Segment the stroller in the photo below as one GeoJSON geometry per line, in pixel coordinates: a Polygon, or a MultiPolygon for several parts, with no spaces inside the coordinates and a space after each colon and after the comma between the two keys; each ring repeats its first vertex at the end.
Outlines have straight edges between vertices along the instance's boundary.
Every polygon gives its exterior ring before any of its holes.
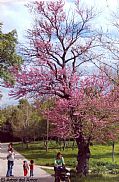
{"type": "Polygon", "coordinates": [[[70,182],[70,172],[64,167],[66,166],[59,166],[54,168],[55,172],[55,182],[63,182],[61,181],[66,182],[70,182]]]}

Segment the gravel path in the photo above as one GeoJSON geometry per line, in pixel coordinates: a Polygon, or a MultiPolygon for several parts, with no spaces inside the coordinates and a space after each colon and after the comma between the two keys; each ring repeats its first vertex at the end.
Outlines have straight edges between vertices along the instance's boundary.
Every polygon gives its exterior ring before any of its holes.
{"type": "MultiPolygon", "coordinates": [[[[6,160],[7,152],[7,148],[8,144],[4,143],[3,142],[0,150],[0,178],[2,178],[6,176],[7,166],[7,158],[6,160]]],[[[23,160],[25,160],[25,159],[22,155],[15,151],[15,160],[13,169],[13,173],[14,177],[23,177],[23,160]]],[[[35,165],[34,168],[34,179],[37,178],[41,179],[40,180],[40,182],[53,182],[54,180],[54,179],[51,175],[47,173],[43,170],[42,170],[40,166],[35,165]]]]}

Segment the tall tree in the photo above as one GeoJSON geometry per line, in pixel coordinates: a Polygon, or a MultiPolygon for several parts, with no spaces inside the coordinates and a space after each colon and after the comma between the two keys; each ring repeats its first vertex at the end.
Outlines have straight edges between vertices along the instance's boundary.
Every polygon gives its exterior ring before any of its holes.
{"type": "Polygon", "coordinates": [[[29,139],[30,140],[34,140],[34,139],[39,137],[42,132],[39,135],[39,131],[42,124],[42,119],[40,115],[38,114],[37,110],[33,108],[33,106],[29,104],[29,102],[25,99],[21,99],[20,101],[19,99],[19,104],[16,108],[12,110],[11,117],[11,123],[13,131],[13,134],[17,137],[21,138],[22,142],[26,143],[28,148],[29,139]]]}
{"type": "Polygon", "coordinates": [[[18,42],[17,41],[17,34],[15,30],[12,31],[8,33],[3,33],[2,30],[2,25],[0,22],[0,77],[1,81],[0,82],[2,82],[2,80],[9,81],[12,83],[14,82],[13,74],[12,73],[12,69],[14,68],[19,69],[20,65],[22,62],[22,61],[21,57],[17,54],[16,50],[16,46],[18,42]]]}
{"type": "Polygon", "coordinates": [[[31,97],[36,96],[36,97],[43,94],[51,94],[56,95],[62,98],[70,99],[70,92],[73,87],[73,77],[76,72],[81,76],[86,70],[81,66],[85,63],[87,64],[100,58],[101,60],[102,55],[97,55],[96,49],[99,45],[96,40],[98,39],[96,31],[92,30],[91,21],[95,16],[92,9],[81,9],[80,5],[77,0],[74,10],[70,15],[64,11],[65,3],[61,0],[55,2],[37,2],[28,6],[36,15],[36,19],[34,28],[28,31],[28,37],[30,46],[24,49],[24,53],[26,56],[27,60],[32,61],[32,68],[26,68],[21,71],[17,76],[17,82],[16,87],[15,96],[21,97],[29,92],[31,97]]]}
{"type": "Polygon", "coordinates": [[[4,122],[5,124],[6,118],[3,110],[0,110],[0,128],[3,124],[4,122]]]}
{"type": "Polygon", "coordinates": [[[32,136],[32,134],[30,135],[29,127],[31,127],[31,123],[30,120],[32,113],[32,108],[26,99],[21,99],[19,102],[19,104],[17,108],[12,111],[11,120],[11,122],[13,130],[14,135],[22,139],[22,141],[26,141],[29,140],[30,136],[32,136]]]}
{"type": "MultiPolygon", "coordinates": [[[[36,2],[28,7],[36,14],[36,19],[34,28],[28,31],[28,37],[30,46],[26,48],[24,54],[28,56],[28,60],[32,61],[32,68],[24,69],[16,75],[16,84],[14,88],[14,92],[12,91],[11,95],[18,98],[23,96],[27,94],[31,97],[38,97],[45,94],[50,96],[53,95],[57,98],[63,99],[63,102],[68,102],[69,106],[70,120],[72,124],[75,123],[73,127],[73,131],[77,143],[78,151],[78,158],[77,156],[78,164],[77,169],[79,173],[85,174],[85,170],[87,163],[86,161],[89,154],[89,143],[87,144],[86,137],[79,132],[79,126],[82,125],[86,126],[84,121],[83,124],[81,118],[74,115],[76,108],[73,108],[72,104],[69,104],[72,102],[73,96],[77,94],[78,88],[80,89],[82,87],[79,83],[82,79],[83,74],[85,73],[84,66],[82,70],[82,65],[86,63],[88,69],[88,63],[94,63],[102,59],[102,53],[97,54],[97,47],[100,45],[97,41],[98,37],[97,33],[92,29],[91,22],[95,16],[92,9],[82,9],[80,5],[79,1],[76,1],[74,11],[69,13],[65,11],[65,3],[61,0],[55,2],[54,1],[48,2],[36,2]],[[76,123],[79,123],[77,128],[76,123]],[[83,150],[83,156],[81,155],[83,150]]],[[[88,81],[84,83],[88,86],[88,81]]],[[[79,103],[82,98],[79,97],[79,103]]],[[[85,118],[88,119],[88,113],[85,118]]],[[[67,121],[66,117],[63,123],[67,121]]],[[[94,122],[96,117],[93,117],[94,122]]],[[[90,102],[91,100],[89,96],[90,102]]]]}

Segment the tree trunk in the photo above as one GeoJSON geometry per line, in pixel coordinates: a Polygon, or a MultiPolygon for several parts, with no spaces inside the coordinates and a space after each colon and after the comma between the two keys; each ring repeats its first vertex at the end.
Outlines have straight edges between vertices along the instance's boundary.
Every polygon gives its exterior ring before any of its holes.
{"type": "Polygon", "coordinates": [[[112,146],[112,162],[116,161],[115,160],[114,151],[115,147],[115,143],[113,141],[112,146]]]}
{"type": "Polygon", "coordinates": [[[46,152],[48,152],[48,147],[49,135],[49,120],[47,118],[47,130],[46,134],[47,132],[46,137],[46,152]]]}
{"type": "Polygon", "coordinates": [[[88,173],[89,168],[89,164],[90,152],[89,143],[87,143],[83,140],[82,139],[81,137],[77,138],[76,137],[76,141],[78,148],[77,163],[77,165],[76,170],[77,168],[77,173],[81,174],[79,175],[85,175],[85,177],[88,173]]]}
{"type": "Polygon", "coordinates": [[[63,152],[65,150],[66,146],[66,140],[63,140],[63,152]]]}
{"type": "Polygon", "coordinates": [[[63,141],[59,140],[60,150],[61,152],[62,148],[62,142],[63,141]]]}
{"type": "Polygon", "coordinates": [[[43,142],[45,150],[46,150],[46,139],[47,138],[43,137],[43,142]]]}
{"type": "Polygon", "coordinates": [[[75,146],[75,140],[73,140],[72,146],[72,150],[74,150],[75,146]]]}
{"type": "Polygon", "coordinates": [[[33,138],[33,139],[35,143],[36,138],[35,134],[33,138]]]}
{"type": "Polygon", "coordinates": [[[85,177],[88,173],[89,169],[89,164],[90,152],[90,148],[89,148],[91,136],[87,139],[85,139],[84,135],[83,137],[83,132],[82,130],[83,126],[82,117],[79,116],[75,114],[74,115],[75,111],[73,107],[71,107],[70,112],[70,117],[72,121],[72,123],[73,129],[75,134],[79,134],[78,135],[76,139],[77,146],[78,150],[77,161],[77,165],[76,169],[78,174],[81,175],[85,175],[85,177]]]}
{"type": "Polygon", "coordinates": [[[26,149],[29,149],[28,140],[26,143],[26,149]]]}
{"type": "Polygon", "coordinates": [[[48,152],[48,139],[46,139],[46,152],[48,152]]]}

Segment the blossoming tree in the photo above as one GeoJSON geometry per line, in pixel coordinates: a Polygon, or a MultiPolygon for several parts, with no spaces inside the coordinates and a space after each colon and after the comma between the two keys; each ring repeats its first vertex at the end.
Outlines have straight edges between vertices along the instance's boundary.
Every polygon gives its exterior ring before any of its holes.
{"type": "MultiPolygon", "coordinates": [[[[61,0],[56,1],[46,2],[36,2],[28,6],[35,14],[35,26],[30,30],[28,30],[28,36],[29,44],[24,50],[24,55],[29,62],[29,66],[22,69],[19,73],[14,71],[16,78],[16,84],[14,88],[14,92],[12,91],[11,95],[19,98],[25,95],[30,95],[28,96],[37,98],[43,95],[55,96],[57,99],[54,118],[50,118],[57,124],[59,133],[56,134],[68,135],[71,134],[76,140],[78,148],[78,153],[77,162],[78,160],[77,171],[80,173],[87,174],[88,162],[90,155],[89,147],[91,139],[100,136],[100,138],[104,138],[102,131],[104,127],[105,131],[109,122],[112,127],[112,123],[110,119],[107,121],[106,105],[109,105],[108,100],[104,93],[106,92],[104,85],[104,79],[96,79],[96,77],[89,77],[83,81],[82,77],[85,71],[82,65],[88,63],[94,63],[102,58],[102,54],[97,54],[97,47],[100,45],[97,41],[98,37],[97,33],[92,29],[91,22],[95,16],[92,9],[81,9],[79,1],[76,1],[74,8],[74,12],[70,10],[70,13],[65,10],[65,3],[61,0]]],[[[107,131],[111,137],[111,134],[107,127],[107,131]]]]}
{"type": "Polygon", "coordinates": [[[48,113],[49,113],[48,118],[54,126],[51,135],[55,136],[59,136],[62,138],[75,138],[77,143],[78,151],[77,162],[78,160],[77,171],[86,175],[88,173],[90,153],[90,144],[95,141],[97,142],[114,141],[118,137],[119,129],[119,96],[117,96],[117,90],[112,91],[110,83],[106,77],[98,76],[100,77],[95,76],[86,78],[84,80],[80,80],[80,86],[75,88],[71,95],[71,97],[69,100],[65,99],[56,99],[55,107],[51,109],[48,113]]]}

